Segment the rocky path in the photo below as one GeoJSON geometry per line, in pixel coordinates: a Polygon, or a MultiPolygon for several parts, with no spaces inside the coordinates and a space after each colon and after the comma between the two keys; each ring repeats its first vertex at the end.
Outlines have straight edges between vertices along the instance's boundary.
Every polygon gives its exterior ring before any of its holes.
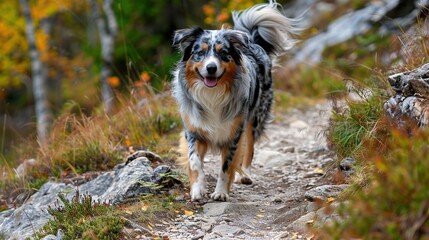
{"type": "MultiPolygon", "coordinates": [[[[318,198],[323,201],[343,188],[342,186],[326,186],[327,178],[323,176],[324,172],[322,164],[333,161],[330,153],[327,149],[323,131],[327,128],[330,111],[329,103],[323,102],[303,110],[294,109],[277,116],[275,122],[268,127],[267,138],[257,144],[252,169],[253,185],[233,185],[229,202],[215,202],[209,199],[198,203],[186,204],[189,211],[178,212],[178,216],[171,221],[167,219],[146,234],[142,234],[144,227],[137,225],[128,226],[124,239],[147,239],[144,235],[153,235],[165,239],[292,239],[312,236],[305,233],[308,223],[314,223],[318,205],[311,201],[318,198]]],[[[77,191],[91,195],[93,199],[118,204],[126,202],[128,198],[134,198],[142,194],[150,193],[151,189],[140,184],[137,180],[157,183],[160,174],[171,168],[165,165],[153,166],[153,153],[139,151],[128,158],[127,163],[120,164],[110,171],[100,173],[95,178],[84,183],[78,184],[50,181],[45,184],[23,204],[0,213],[0,239],[23,239],[31,236],[52,217],[47,213],[47,207],[57,202],[59,192],[67,193],[67,197],[71,199],[77,191]]],[[[219,166],[219,156],[210,156],[204,161],[209,193],[213,192],[219,166]]],[[[57,236],[49,235],[47,239],[62,239],[60,231],[57,236]]],[[[188,200],[182,197],[179,201],[188,200]]]]}
{"type": "MultiPolygon", "coordinates": [[[[328,102],[323,102],[303,110],[294,109],[277,117],[275,121],[268,129],[267,138],[257,144],[254,161],[252,167],[253,185],[245,185],[233,184],[229,202],[215,202],[208,199],[200,204],[200,208],[192,216],[180,215],[159,235],[174,239],[285,239],[302,238],[306,229],[306,224],[312,222],[310,211],[316,210],[312,203],[306,200],[304,195],[309,194],[308,190],[317,188],[327,181],[323,176],[322,164],[332,161],[331,154],[327,149],[324,134],[330,114],[330,107],[328,102]]],[[[209,193],[214,190],[219,161],[218,156],[209,155],[205,162],[209,193]]]]}

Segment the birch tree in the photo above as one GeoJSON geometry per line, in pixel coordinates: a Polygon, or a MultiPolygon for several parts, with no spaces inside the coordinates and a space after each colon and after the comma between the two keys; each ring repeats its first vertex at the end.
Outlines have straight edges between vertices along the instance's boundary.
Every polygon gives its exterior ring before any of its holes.
{"type": "Polygon", "coordinates": [[[50,126],[53,118],[52,112],[49,106],[47,84],[47,75],[45,67],[40,58],[40,54],[36,46],[35,37],[35,32],[32,18],[29,5],[28,0],[20,0],[20,2],[25,20],[25,29],[26,37],[28,42],[30,55],[31,64],[33,93],[34,97],[35,105],[35,110],[37,121],[37,131],[38,137],[41,143],[46,143],[49,131],[50,126]]]}
{"type": "Polygon", "coordinates": [[[109,114],[112,112],[113,104],[114,97],[113,92],[108,82],[108,77],[112,75],[111,67],[113,64],[113,55],[116,33],[117,35],[117,24],[113,9],[113,0],[104,0],[102,7],[104,12],[104,17],[102,15],[96,0],[89,0],[91,7],[92,17],[95,21],[98,28],[99,33],[100,37],[102,56],[102,60],[100,78],[102,89],[102,96],[105,112],[109,114]]]}

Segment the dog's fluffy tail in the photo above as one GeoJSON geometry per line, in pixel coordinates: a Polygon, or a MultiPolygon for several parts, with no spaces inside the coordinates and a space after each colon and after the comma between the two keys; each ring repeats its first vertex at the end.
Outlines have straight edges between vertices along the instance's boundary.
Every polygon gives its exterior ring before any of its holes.
{"type": "Polygon", "coordinates": [[[293,19],[285,17],[279,10],[281,6],[273,0],[272,0],[267,4],[259,4],[243,11],[235,11],[231,14],[233,15],[234,29],[249,33],[253,42],[259,45],[272,57],[281,55],[288,50],[292,48],[297,41],[294,38],[301,30],[297,27],[299,19],[293,19]]]}

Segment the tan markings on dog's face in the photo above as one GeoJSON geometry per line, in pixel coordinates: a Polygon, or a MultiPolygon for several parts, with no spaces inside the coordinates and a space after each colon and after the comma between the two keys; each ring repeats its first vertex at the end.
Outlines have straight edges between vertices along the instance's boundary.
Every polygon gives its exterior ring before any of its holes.
{"type": "Polygon", "coordinates": [[[200,77],[198,73],[197,72],[197,68],[199,72],[200,70],[204,65],[204,63],[202,62],[195,62],[191,60],[191,58],[187,61],[186,66],[185,72],[186,74],[186,81],[188,82],[188,86],[191,88],[198,82],[196,81],[200,81],[200,77]]]}
{"type": "Polygon", "coordinates": [[[206,43],[202,43],[201,48],[203,51],[207,51],[209,47],[210,46],[206,43]]]}
{"type": "Polygon", "coordinates": [[[224,46],[222,45],[224,44],[215,44],[215,48],[216,52],[221,52],[224,46]]]}
{"type": "Polygon", "coordinates": [[[237,71],[235,62],[231,61],[232,62],[223,62],[222,60],[221,64],[222,70],[223,68],[224,73],[219,82],[220,85],[224,85],[226,91],[230,92],[233,85],[233,81],[235,80],[237,71]]]}

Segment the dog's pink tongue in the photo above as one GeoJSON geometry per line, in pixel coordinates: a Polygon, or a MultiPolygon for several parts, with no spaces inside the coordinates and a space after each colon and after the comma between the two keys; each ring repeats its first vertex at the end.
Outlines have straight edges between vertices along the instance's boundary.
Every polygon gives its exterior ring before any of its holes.
{"type": "Polygon", "coordinates": [[[215,87],[217,84],[217,78],[213,77],[205,77],[204,80],[204,82],[206,86],[212,88],[210,87],[215,87]]]}

